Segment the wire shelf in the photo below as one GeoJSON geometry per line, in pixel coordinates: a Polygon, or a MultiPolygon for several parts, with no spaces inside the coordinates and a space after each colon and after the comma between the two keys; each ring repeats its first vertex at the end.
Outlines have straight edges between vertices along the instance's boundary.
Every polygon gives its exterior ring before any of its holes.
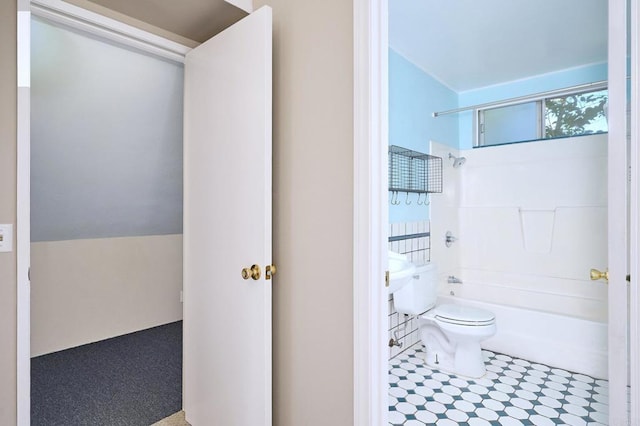
{"type": "Polygon", "coordinates": [[[392,144],[389,148],[389,191],[413,193],[442,193],[443,184],[442,173],[442,158],[396,146],[392,144]]]}

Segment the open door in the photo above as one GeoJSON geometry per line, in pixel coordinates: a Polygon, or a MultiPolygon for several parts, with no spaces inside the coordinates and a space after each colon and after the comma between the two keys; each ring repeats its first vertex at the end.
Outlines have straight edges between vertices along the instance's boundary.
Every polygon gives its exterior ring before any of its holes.
{"type": "Polygon", "coordinates": [[[263,7],[190,52],[185,61],[184,148],[184,406],[187,421],[193,425],[272,425],[272,352],[270,267],[272,260],[272,145],[272,20],[270,7],[263,7]]]}

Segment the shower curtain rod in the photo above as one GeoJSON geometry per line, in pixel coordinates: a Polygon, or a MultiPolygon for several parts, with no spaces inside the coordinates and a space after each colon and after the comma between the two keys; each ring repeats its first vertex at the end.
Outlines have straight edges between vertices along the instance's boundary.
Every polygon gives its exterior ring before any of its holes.
{"type": "Polygon", "coordinates": [[[565,88],[542,92],[530,95],[521,96],[499,101],[495,101],[481,104],[474,105],[438,112],[433,112],[432,115],[435,118],[444,115],[453,114],[470,110],[487,108],[491,107],[506,106],[522,103],[524,101],[535,101],[550,97],[551,96],[560,96],[577,92],[585,89],[594,89],[594,90],[607,88],[607,80],[606,80],[578,85],[565,88]]]}

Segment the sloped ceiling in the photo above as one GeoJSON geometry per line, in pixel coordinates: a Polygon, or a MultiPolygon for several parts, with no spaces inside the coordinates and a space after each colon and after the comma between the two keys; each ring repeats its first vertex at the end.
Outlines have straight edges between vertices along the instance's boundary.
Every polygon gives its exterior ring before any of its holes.
{"type": "Polygon", "coordinates": [[[203,42],[210,38],[247,15],[247,13],[223,0],[90,0],[91,2],[179,35],[198,42],[203,42]]]}
{"type": "Polygon", "coordinates": [[[389,0],[389,35],[390,47],[454,90],[458,92],[588,64],[601,63],[607,61],[607,0],[389,0]]]}

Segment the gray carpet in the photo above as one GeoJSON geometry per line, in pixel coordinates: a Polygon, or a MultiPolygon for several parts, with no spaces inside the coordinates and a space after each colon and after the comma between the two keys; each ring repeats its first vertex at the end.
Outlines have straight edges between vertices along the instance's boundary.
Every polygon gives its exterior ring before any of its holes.
{"type": "Polygon", "coordinates": [[[33,358],[31,362],[31,406],[32,426],[73,426],[78,425],[105,426],[109,425],[136,426],[148,426],[182,409],[182,321],[173,323],[66,350],[33,358]]]}

